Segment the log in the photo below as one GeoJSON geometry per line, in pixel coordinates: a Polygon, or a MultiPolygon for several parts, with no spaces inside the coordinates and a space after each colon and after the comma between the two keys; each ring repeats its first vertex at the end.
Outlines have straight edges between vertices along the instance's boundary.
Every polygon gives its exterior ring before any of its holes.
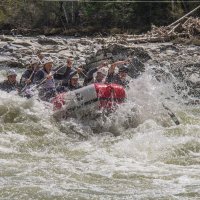
{"type": "Polygon", "coordinates": [[[179,22],[178,24],[171,29],[168,33],[169,34],[173,32],[180,24],[179,22]]]}
{"type": "Polygon", "coordinates": [[[159,37],[144,37],[132,39],[127,39],[127,42],[130,43],[140,43],[155,42],[166,42],[172,40],[170,39],[174,39],[170,36],[161,36],[159,37]]]}
{"type": "Polygon", "coordinates": [[[184,27],[190,19],[189,17],[183,24],[182,26],[184,27]]]}
{"type": "MultiPolygon", "coordinates": [[[[119,34],[115,39],[120,43],[127,43],[125,44],[132,43],[144,43],[153,42],[151,43],[158,42],[167,42],[174,39],[179,38],[187,39],[192,38],[198,37],[200,32],[200,19],[198,18],[189,17],[189,18],[184,21],[184,23],[180,22],[178,23],[172,27],[167,26],[155,27],[157,26],[152,26],[152,30],[147,32],[146,34],[138,35],[126,35],[124,36],[119,34]]],[[[113,37],[111,41],[105,41],[108,43],[115,43],[113,37]]]]}
{"type": "Polygon", "coordinates": [[[169,27],[173,26],[179,22],[181,21],[188,16],[193,13],[200,8],[200,5],[194,9],[182,17],[176,21],[169,25],[167,26],[169,27]]]}

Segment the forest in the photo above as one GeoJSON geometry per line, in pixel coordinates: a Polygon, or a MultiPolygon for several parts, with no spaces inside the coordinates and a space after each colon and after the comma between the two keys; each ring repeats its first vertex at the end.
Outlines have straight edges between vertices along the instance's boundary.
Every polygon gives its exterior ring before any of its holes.
{"type": "MultiPolygon", "coordinates": [[[[146,1],[142,2],[134,1],[86,1],[76,0],[72,1],[32,0],[1,0],[0,5],[0,26],[1,34],[10,34],[11,30],[15,30],[19,34],[25,34],[29,35],[40,34],[52,35],[61,34],[72,35],[76,34],[83,35],[92,35],[98,33],[100,33],[104,35],[109,34],[123,33],[138,34],[145,32],[151,29],[152,25],[160,26],[164,26],[169,24],[182,16],[199,5],[198,2],[174,0],[168,1],[146,1]]],[[[199,16],[199,12],[197,12],[193,15],[199,16]]]]}

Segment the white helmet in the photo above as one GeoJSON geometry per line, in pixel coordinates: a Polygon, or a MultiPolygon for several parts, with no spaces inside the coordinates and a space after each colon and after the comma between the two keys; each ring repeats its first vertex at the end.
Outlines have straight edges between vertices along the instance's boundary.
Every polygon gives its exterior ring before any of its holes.
{"type": "Polygon", "coordinates": [[[36,56],[35,56],[31,58],[30,63],[31,65],[36,64],[40,64],[40,59],[36,56]]]}
{"type": "Polygon", "coordinates": [[[106,76],[108,73],[108,68],[104,67],[103,67],[97,70],[97,74],[98,72],[106,76]]]}
{"type": "Polygon", "coordinates": [[[53,59],[52,61],[51,57],[44,57],[41,61],[42,65],[44,65],[48,63],[53,63],[53,59]]]}
{"type": "Polygon", "coordinates": [[[79,74],[76,74],[72,76],[71,79],[79,79],[79,74]]]}
{"type": "Polygon", "coordinates": [[[17,77],[17,74],[15,70],[13,69],[9,69],[7,72],[7,76],[16,75],[17,77]]]}

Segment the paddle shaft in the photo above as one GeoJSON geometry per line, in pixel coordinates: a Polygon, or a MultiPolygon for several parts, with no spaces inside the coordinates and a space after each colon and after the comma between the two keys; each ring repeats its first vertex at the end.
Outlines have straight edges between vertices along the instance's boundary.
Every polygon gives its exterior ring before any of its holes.
{"type": "Polygon", "coordinates": [[[168,114],[177,126],[178,124],[179,126],[180,122],[176,116],[166,105],[162,104],[163,108],[167,111],[168,111],[168,114]]]}
{"type": "MultiPolygon", "coordinates": [[[[32,90],[39,87],[40,86],[48,79],[47,77],[43,79],[39,84],[35,85],[31,88],[29,89],[32,90]]],[[[52,76],[58,72],[63,66],[60,67],[55,71],[50,75],[52,76]]]]}
{"type": "MultiPolygon", "coordinates": [[[[29,78],[27,79],[30,80],[31,80],[32,77],[35,72],[36,68],[35,67],[29,78]]],[[[28,85],[28,84],[27,82],[20,92],[23,92],[26,88],[28,85]]]]}

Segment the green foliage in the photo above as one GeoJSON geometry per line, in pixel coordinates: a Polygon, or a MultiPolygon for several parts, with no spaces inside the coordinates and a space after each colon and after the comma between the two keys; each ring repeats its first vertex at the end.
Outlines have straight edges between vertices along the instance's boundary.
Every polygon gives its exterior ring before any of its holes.
{"type": "Polygon", "coordinates": [[[2,10],[0,10],[0,23],[4,22],[6,18],[6,17],[2,10]]]}
{"type": "Polygon", "coordinates": [[[117,32],[123,30],[136,30],[145,31],[149,29],[152,24],[159,25],[167,25],[195,7],[199,3],[189,4],[184,1],[174,1],[166,3],[162,2],[158,3],[150,2],[122,2],[118,3],[109,1],[105,3],[99,2],[87,2],[81,1],[77,2],[61,1],[55,1],[29,0],[1,0],[0,5],[0,27],[3,27],[3,25],[8,24],[10,28],[26,28],[33,29],[37,28],[42,29],[48,28],[51,29],[52,34],[57,32],[61,28],[66,32],[70,29],[87,29],[87,27],[93,27],[94,30],[112,29],[117,32]],[[57,28],[54,30],[51,28],[57,28]]]}

